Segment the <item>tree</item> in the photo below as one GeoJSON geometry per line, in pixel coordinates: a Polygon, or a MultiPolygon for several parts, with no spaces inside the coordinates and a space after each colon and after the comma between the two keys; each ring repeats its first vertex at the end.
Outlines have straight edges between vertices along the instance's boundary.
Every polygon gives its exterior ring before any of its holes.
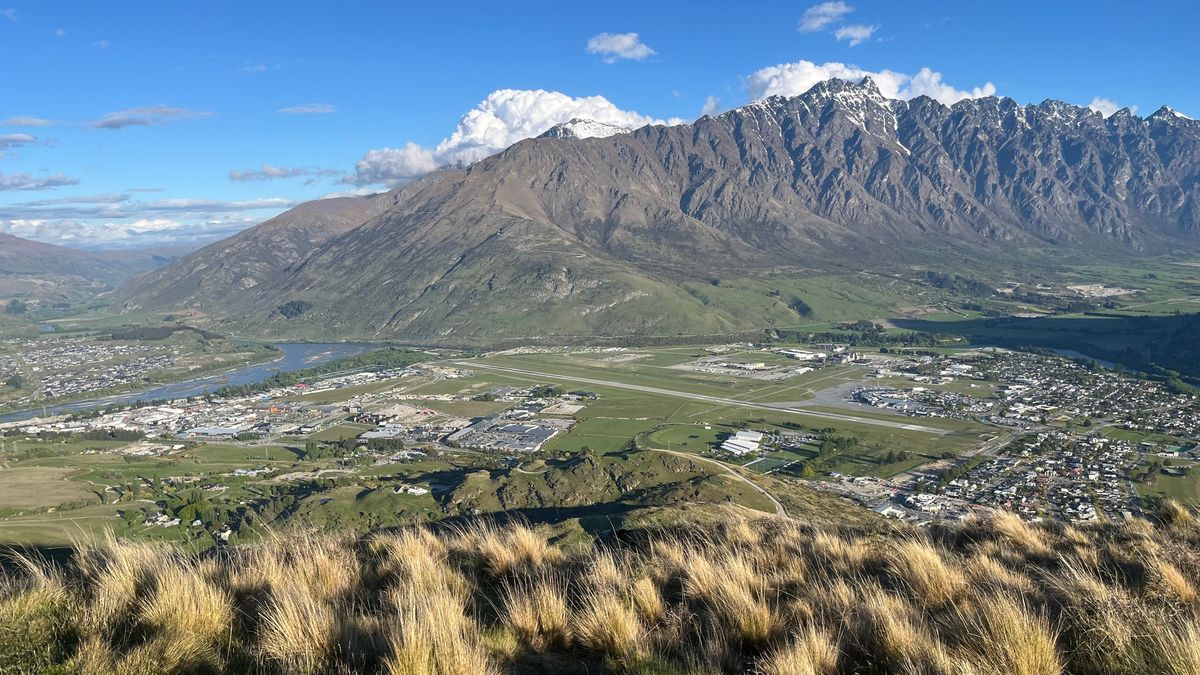
{"type": "Polygon", "coordinates": [[[26,383],[23,377],[19,374],[15,374],[8,378],[5,383],[8,387],[15,389],[22,389],[26,383]]]}

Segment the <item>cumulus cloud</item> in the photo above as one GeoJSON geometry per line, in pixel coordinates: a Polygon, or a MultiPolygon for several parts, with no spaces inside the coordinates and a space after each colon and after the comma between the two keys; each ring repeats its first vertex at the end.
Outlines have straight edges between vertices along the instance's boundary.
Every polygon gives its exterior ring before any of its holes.
{"type": "Polygon", "coordinates": [[[610,33],[601,33],[590,38],[587,43],[587,49],[589,53],[601,55],[602,59],[605,63],[614,63],[619,60],[642,60],[656,53],[653,49],[641,41],[637,32],[616,34],[610,33]]]}
{"type": "Polygon", "coordinates": [[[854,24],[839,27],[832,33],[837,41],[848,41],[850,47],[856,46],[870,39],[879,27],[876,25],[854,24]]]}
{"type": "Polygon", "coordinates": [[[0,149],[23,146],[37,142],[37,138],[29,134],[21,133],[16,133],[12,134],[0,134],[0,149]]]}
{"type": "Polygon", "coordinates": [[[109,113],[99,120],[93,121],[92,126],[103,129],[116,130],[131,126],[150,126],[167,124],[175,121],[210,116],[214,113],[188,110],[181,108],[160,104],[151,106],[140,107],[109,113]]]}
{"type": "Polygon", "coordinates": [[[348,180],[357,185],[383,184],[392,185],[405,182],[436,170],[442,164],[435,151],[423,147],[415,143],[409,142],[399,149],[383,148],[370,151],[355,164],[355,175],[348,180]]]}
{"type": "Polygon", "coordinates": [[[966,90],[959,90],[943,82],[941,73],[923,67],[915,76],[889,70],[871,71],[852,65],[835,62],[817,64],[810,61],[802,60],[797,62],[781,64],[764,68],[751,74],[746,81],[749,95],[753,101],[775,95],[792,96],[802,94],[819,82],[833,78],[857,81],[869,75],[887,98],[909,99],[921,95],[927,95],[947,105],[951,105],[959,100],[993,95],[996,90],[992,82],[966,90]]]}
{"type": "Polygon", "coordinates": [[[722,107],[720,98],[714,95],[711,95],[706,98],[701,110],[701,115],[716,115],[721,111],[722,107]]]}
{"type": "Polygon", "coordinates": [[[797,25],[797,30],[803,32],[816,32],[824,29],[840,21],[848,14],[854,11],[853,6],[841,1],[828,1],[809,7],[803,14],[797,25]]]}
{"type": "Polygon", "coordinates": [[[43,127],[53,125],[56,121],[30,116],[15,116],[0,120],[0,126],[33,127],[43,127]]]}
{"type": "Polygon", "coordinates": [[[277,198],[230,201],[199,199],[165,199],[142,202],[127,193],[59,197],[0,205],[0,231],[35,240],[96,248],[115,247],[133,247],[206,240],[228,235],[257,223],[295,205],[294,201],[277,198]]]}
{"type": "Polygon", "coordinates": [[[978,98],[995,95],[997,89],[990,81],[979,87],[974,87],[968,90],[960,90],[943,82],[941,73],[933,71],[926,66],[908,81],[907,86],[901,89],[899,93],[900,98],[912,98],[922,95],[928,96],[948,105],[967,98],[978,98]]]}
{"type": "Polygon", "coordinates": [[[283,114],[328,114],[336,112],[336,106],[326,103],[309,103],[291,106],[280,109],[276,112],[283,114]]]}
{"type": "MultiPolygon", "coordinates": [[[[1107,118],[1122,108],[1117,102],[1111,99],[1097,96],[1086,106],[1090,109],[1099,112],[1102,116],[1107,118]]],[[[1137,110],[1137,106],[1129,106],[1131,112],[1136,114],[1137,110]]]]}
{"type": "Polygon", "coordinates": [[[78,184],[78,180],[61,174],[56,174],[44,176],[33,176],[27,173],[18,173],[6,174],[0,173],[0,191],[35,191],[78,184]]]}
{"type": "Polygon", "coordinates": [[[495,91],[461,117],[453,133],[431,149],[410,142],[398,149],[386,148],[369,151],[356,165],[354,176],[348,177],[347,182],[360,185],[380,183],[392,186],[407,181],[445,165],[466,165],[498,152],[521,140],[537,136],[554,126],[575,119],[585,119],[630,128],[653,124],[673,123],[677,120],[664,121],[619,108],[602,96],[576,97],[553,91],[504,89],[495,91]]]}
{"type": "Polygon", "coordinates": [[[27,239],[87,249],[133,249],[193,242],[206,242],[230,235],[259,222],[257,218],[220,218],[195,222],[188,222],[167,218],[147,218],[126,222],[104,222],[69,219],[50,220],[42,219],[0,219],[0,231],[27,239]]]}

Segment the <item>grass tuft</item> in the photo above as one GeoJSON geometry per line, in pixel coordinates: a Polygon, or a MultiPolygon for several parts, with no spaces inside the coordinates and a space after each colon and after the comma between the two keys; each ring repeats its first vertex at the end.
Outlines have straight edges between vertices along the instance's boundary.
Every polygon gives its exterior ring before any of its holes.
{"type": "Polygon", "coordinates": [[[785,518],[722,512],[700,525],[656,526],[589,546],[553,544],[539,528],[478,523],[440,531],[416,527],[354,539],[291,533],[255,545],[202,556],[164,547],[107,540],[82,544],[70,559],[57,565],[18,556],[0,577],[0,672],[159,673],[227,672],[298,673],[345,672],[452,675],[546,672],[829,674],[834,672],[950,674],[1200,674],[1200,541],[1189,512],[1158,518],[1157,524],[1032,525],[1008,514],[934,529],[818,530],[785,518]]]}

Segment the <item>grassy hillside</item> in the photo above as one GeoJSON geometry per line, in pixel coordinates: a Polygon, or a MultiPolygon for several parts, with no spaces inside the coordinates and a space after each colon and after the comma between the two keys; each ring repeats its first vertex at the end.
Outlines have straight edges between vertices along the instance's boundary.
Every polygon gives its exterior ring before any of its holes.
{"type": "Polygon", "coordinates": [[[783,517],[752,515],[737,507],[708,509],[702,522],[666,527],[647,525],[589,545],[547,542],[547,533],[517,524],[499,528],[480,521],[459,528],[395,530],[359,538],[290,534],[219,556],[193,556],[150,545],[107,542],[85,544],[61,567],[20,556],[0,587],[0,672],[166,673],[213,672],[558,673],[1005,673],[1200,673],[1200,601],[1195,584],[1200,572],[1200,527],[1194,514],[1169,502],[1157,521],[1095,526],[1031,525],[1007,514],[934,530],[826,530],[783,517]]]}

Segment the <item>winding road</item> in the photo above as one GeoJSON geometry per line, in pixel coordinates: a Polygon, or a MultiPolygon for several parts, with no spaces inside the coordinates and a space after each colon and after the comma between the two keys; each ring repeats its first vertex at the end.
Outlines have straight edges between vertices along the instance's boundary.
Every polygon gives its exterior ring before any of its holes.
{"type": "Polygon", "coordinates": [[[646,448],[646,450],[668,454],[692,460],[703,462],[717,466],[736,479],[742,482],[763,495],[774,504],[776,515],[788,516],[785,508],[781,502],[767,490],[736,471],[733,467],[717,460],[689,453],[655,448],[646,448]]]}

